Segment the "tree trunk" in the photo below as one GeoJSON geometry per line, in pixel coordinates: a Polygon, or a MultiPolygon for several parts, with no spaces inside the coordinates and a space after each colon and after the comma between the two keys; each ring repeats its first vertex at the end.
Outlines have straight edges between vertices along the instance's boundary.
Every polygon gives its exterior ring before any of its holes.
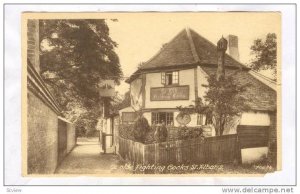
{"type": "Polygon", "coordinates": [[[223,135],[224,129],[225,125],[224,127],[225,123],[225,119],[223,115],[220,120],[220,136],[223,135]]]}

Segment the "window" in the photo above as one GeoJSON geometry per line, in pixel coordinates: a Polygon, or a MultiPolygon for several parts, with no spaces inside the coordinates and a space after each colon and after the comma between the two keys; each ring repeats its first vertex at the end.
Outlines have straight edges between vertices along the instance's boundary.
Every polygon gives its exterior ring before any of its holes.
{"type": "Polygon", "coordinates": [[[204,125],[205,123],[206,116],[202,114],[198,114],[197,117],[197,125],[204,125]]]}
{"type": "Polygon", "coordinates": [[[165,73],[166,81],[165,85],[172,85],[172,80],[173,82],[172,77],[172,72],[167,72],[169,73],[165,73]]]}
{"type": "Polygon", "coordinates": [[[159,117],[159,113],[152,113],[152,125],[155,125],[161,123],[158,121],[160,121],[159,117]]]}
{"type": "Polygon", "coordinates": [[[210,113],[206,114],[205,126],[206,125],[213,124],[213,118],[211,113],[210,113]]]}
{"type": "Polygon", "coordinates": [[[173,113],[166,113],[166,125],[173,125],[173,119],[174,121],[173,117],[173,113]]]}
{"type": "Polygon", "coordinates": [[[174,123],[174,113],[172,112],[152,112],[152,125],[162,124],[163,121],[166,125],[173,125],[174,123]]]}
{"type": "Polygon", "coordinates": [[[163,85],[167,85],[178,84],[179,82],[179,72],[177,71],[173,71],[175,72],[162,72],[161,77],[161,82],[163,85]]]}
{"type": "Polygon", "coordinates": [[[174,84],[178,84],[179,83],[178,72],[179,71],[176,71],[172,73],[173,75],[173,82],[174,84]]]}
{"type": "Polygon", "coordinates": [[[164,86],[165,84],[165,72],[162,72],[161,75],[161,82],[164,86]]]}
{"type": "Polygon", "coordinates": [[[197,114],[197,125],[207,125],[212,124],[212,118],[211,114],[197,114]]]}

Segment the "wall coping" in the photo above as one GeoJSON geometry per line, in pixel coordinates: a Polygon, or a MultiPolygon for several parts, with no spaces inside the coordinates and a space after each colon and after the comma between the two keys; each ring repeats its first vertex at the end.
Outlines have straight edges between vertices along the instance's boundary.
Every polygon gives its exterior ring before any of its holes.
{"type": "Polygon", "coordinates": [[[58,116],[58,119],[68,123],[71,124],[73,124],[73,122],[71,122],[65,118],[60,116],[58,116]]]}
{"type": "Polygon", "coordinates": [[[48,89],[44,81],[41,76],[37,72],[29,60],[27,60],[27,88],[32,92],[38,97],[49,107],[56,113],[59,115],[61,115],[61,109],[58,103],[48,89]]]}

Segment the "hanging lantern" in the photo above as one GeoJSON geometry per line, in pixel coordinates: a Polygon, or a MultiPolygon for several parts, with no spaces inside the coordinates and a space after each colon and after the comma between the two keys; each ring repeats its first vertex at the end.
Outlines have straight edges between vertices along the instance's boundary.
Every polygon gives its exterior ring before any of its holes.
{"type": "Polygon", "coordinates": [[[222,35],[222,37],[217,43],[217,50],[219,51],[223,51],[224,53],[227,49],[228,42],[222,35]]]}
{"type": "Polygon", "coordinates": [[[217,62],[218,66],[217,71],[217,77],[216,77],[218,81],[223,77],[225,77],[225,53],[227,49],[228,42],[222,35],[222,37],[217,43],[217,62]]]}

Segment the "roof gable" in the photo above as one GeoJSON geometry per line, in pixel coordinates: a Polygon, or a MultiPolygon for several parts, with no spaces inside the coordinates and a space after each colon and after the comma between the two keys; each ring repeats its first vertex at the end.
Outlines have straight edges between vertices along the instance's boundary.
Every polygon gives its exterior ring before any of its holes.
{"type": "Polygon", "coordinates": [[[165,67],[179,65],[188,64],[192,64],[196,63],[190,45],[189,39],[187,35],[186,30],[183,30],[172,39],[169,43],[165,44],[159,52],[141,66],[140,69],[149,69],[161,67],[165,67]]]}
{"type": "MultiPolygon", "coordinates": [[[[177,34],[169,43],[165,44],[159,52],[146,62],[141,65],[140,70],[145,70],[159,68],[164,68],[172,66],[177,66],[197,64],[204,65],[217,65],[217,49],[216,45],[212,43],[197,33],[193,30],[186,28],[177,34]]],[[[225,60],[225,66],[228,66],[238,68],[248,68],[228,55],[226,53],[225,60]]]]}

